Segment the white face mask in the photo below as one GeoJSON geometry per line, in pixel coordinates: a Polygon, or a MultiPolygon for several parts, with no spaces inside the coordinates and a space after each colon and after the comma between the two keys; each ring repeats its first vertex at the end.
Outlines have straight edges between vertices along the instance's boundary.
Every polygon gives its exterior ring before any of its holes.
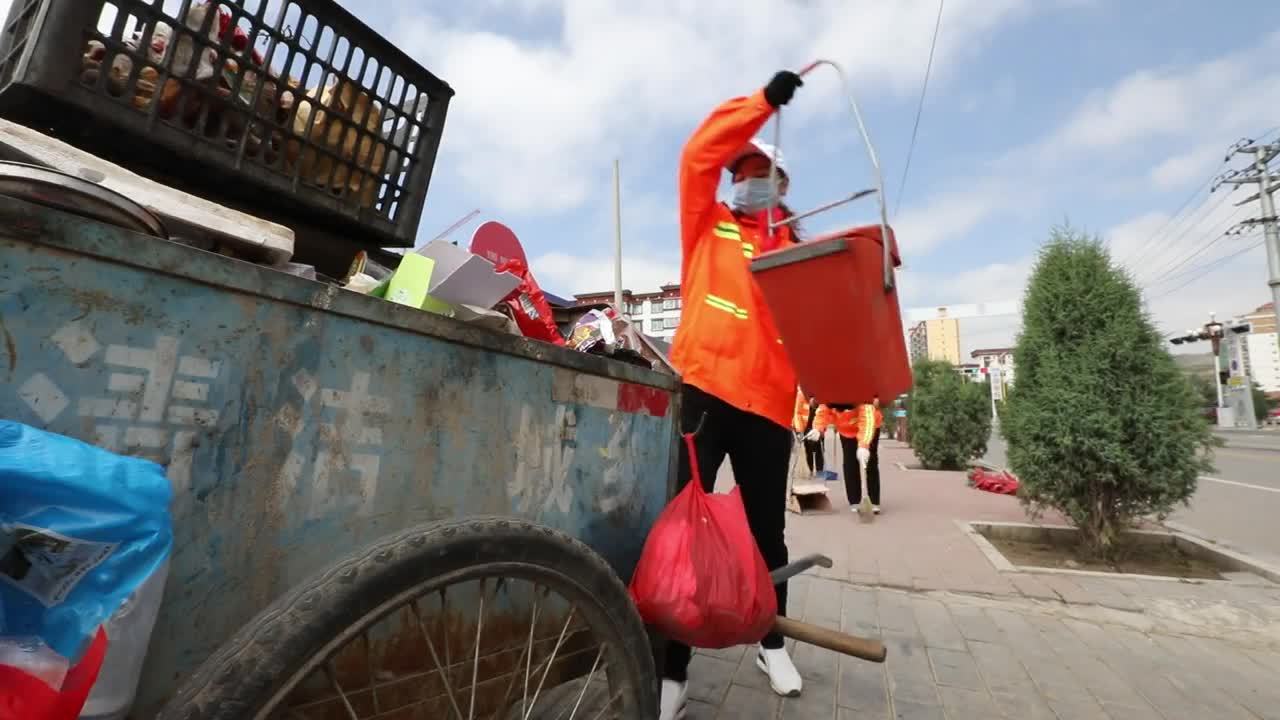
{"type": "Polygon", "coordinates": [[[759,212],[765,210],[772,204],[776,204],[782,195],[774,190],[775,186],[767,176],[763,178],[747,178],[732,185],[733,193],[731,203],[732,207],[739,212],[750,213],[759,212]]]}

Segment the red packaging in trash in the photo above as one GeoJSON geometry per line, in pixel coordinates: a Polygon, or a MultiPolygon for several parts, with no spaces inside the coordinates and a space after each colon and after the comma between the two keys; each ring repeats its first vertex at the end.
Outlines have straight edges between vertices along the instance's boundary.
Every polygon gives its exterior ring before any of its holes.
{"type": "Polygon", "coordinates": [[[60,689],[52,688],[42,680],[15,667],[0,664],[0,720],[76,720],[81,712],[100,671],[108,645],[105,632],[100,628],[87,650],[76,664],[69,669],[60,689]]]}
{"type": "Polygon", "coordinates": [[[550,305],[525,263],[517,259],[509,259],[496,266],[496,272],[508,272],[520,278],[520,285],[503,301],[511,310],[518,327],[524,336],[563,346],[565,341],[555,323],[550,305]]]}
{"type": "Polygon", "coordinates": [[[708,494],[703,488],[693,446],[693,435],[686,435],[693,478],[660,514],[646,541],[628,591],[644,621],[671,638],[690,646],[716,649],[759,642],[771,629],[777,613],[776,593],[765,562],[750,531],[738,487],[727,494],[708,494]]]}

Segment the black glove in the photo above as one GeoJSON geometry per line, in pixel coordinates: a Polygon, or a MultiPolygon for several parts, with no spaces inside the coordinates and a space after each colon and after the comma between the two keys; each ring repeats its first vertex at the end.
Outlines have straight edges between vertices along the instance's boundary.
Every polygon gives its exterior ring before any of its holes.
{"type": "Polygon", "coordinates": [[[803,82],[799,75],[791,71],[783,71],[777,72],[764,89],[765,100],[776,109],[790,102],[797,88],[803,86],[803,82]]]}

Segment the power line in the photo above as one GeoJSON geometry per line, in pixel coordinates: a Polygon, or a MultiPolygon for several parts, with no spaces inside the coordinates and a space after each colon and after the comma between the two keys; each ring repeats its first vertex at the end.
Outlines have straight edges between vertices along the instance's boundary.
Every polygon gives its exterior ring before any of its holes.
{"type": "Polygon", "coordinates": [[[1260,247],[1265,240],[1258,240],[1258,241],[1246,247],[1222,257],[1197,269],[1201,271],[1184,282],[1148,300],[1150,302],[1164,297],[1180,290],[1195,281],[1202,278],[1217,269],[1218,269],[1228,261],[1240,255],[1260,247]]]}
{"type": "Polygon", "coordinates": [[[1234,226],[1236,218],[1243,213],[1243,207],[1219,224],[1219,229],[1213,238],[1172,265],[1167,265],[1161,270],[1157,270],[1150,275],[1147,284],[1149,285],[1157,283],[1168,277],[1176,270],[1194,259],[1230,233],[1230,228],[1234,226]]]}
{"type": "Polygon", "coordinates": [[[929,53],[908,150],[897,197],[895,202],[894,215],[896,217],[900,208],[915,146],[927,90],[944,8],[945,0],[939,0],[939,6],[932,38],[929,53]]]}
{"type": "MultiPolygon", "coordinates": [[[[1197,196],[1213,183],[1220,169],[1227,164],[1230,158],[1224,158],[1214,170],[1208,179],[1202,183],[1180,204],[1178,208],[1160,228],[1152,233],[1139,245],[1137,249],[1126,254],[1126,257],[1118,264],[1125,265],[1142,257],[1153,241],[1175,225],[1175,221],[1197,196]]],[[[1280,124],[1267,130],[1258,137],[1259,141],[1265,141],[1280,130],[1280,124]]],[[[1184,224],[1188,218],[1184,218],[1178,225],[1184,224]]],[[[1108,238],[1108,247],[1111,242],[1108,238]]],[[[1219,203],[1214,209],[1223,203],[1219,203]]]]}
{"type": "Polygon", "coordinates": [[[1168,248],[1176,248],[1192,231],[1197,229],[1221,207],[1229,199],[1229,195],[1223,194],[1218,201],[1211,206],[1201,205],[1199,214],[1186,217],[1180,225],[1183,229],[1177,236],[1167,240],[1162,248],[1154,248],[1152,254],[1148,257],[1134,257],[1132,261],[1144,268],[1161,268],[1152,272],[1148,270],[1147,275],[1148,281],[1159,274],[1165,268],[1169,258],[1168,248]]]}

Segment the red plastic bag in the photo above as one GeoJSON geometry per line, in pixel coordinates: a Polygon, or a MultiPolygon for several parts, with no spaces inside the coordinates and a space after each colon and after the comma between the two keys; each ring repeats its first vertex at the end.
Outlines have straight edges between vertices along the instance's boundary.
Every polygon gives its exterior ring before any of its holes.
{"type": "Polygon", "coordinates": [[[80,714],[100,671],[107,650],[108,642],[104,631],[100,628],[85,653],[76,664],[69,669],[60,689],[52,688],[42,680],[26,673],[18,668],[0,665],[0,720],[75,720],[80,714]]]}
{"type": "Polygon", "coordinates": [[[510,259],[497,265],[496,272],[508,272],[521,279],[520,285],[503,302],[508,305],[521,332],[525,336],[562,346],[566,344],[555,323],[551,307],[529,269],[523,262],[517,259],[510,259]]]}
{"type": "Polygon", "coordinates": [[[648,537],[630,585],[630,594],[643,620],[672,639],[693,647],[722,648],[759,642],[771,629],[777,613],[776,595],[767,566],[750,531],[738,487],[727,494],[708,494],[702,486],[691,434],[686,436],[693,478],[661,513],[648,537]]]}

